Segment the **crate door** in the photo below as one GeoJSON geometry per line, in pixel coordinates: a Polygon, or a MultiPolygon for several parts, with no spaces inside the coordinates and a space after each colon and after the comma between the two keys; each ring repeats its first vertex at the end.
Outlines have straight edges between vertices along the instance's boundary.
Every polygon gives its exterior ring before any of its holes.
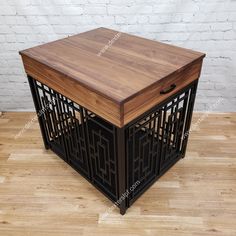
{"type": "Polygon", "coordinates": [[[160,154],[161,158],[160,165],[160,174],[164,172],[180,158],[184,156],[185,151],[187,143],[187,139],[189,134],[189,128],[191,120],[192,113],[194,101],[195,97],[196,85],[194,85],[187,89],[173,98],[167,102],[160,108],[161,116],[161,124],[159,134],[159,139],[161,143],[161,147],[160,154]]]}

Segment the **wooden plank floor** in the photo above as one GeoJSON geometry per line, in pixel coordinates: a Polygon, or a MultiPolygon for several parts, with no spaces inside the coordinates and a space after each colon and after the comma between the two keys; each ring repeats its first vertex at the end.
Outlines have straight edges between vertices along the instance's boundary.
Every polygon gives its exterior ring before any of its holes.
{"type": "Polygon", "coordinates": [[[91,236],[110,235],[114,236],[119,235],[170,235],[177,236],[194,235],[198,236],[207,235],[236,236],[236,113],[210,114],[205,120],[202,113],[194,114],[193,124],[199,123],[199,117],[201,121],[197,130],[192,131],[185,160],[181,160],[157,182],[128,210],[126,215],[122,217],[117,208],[104,219],[102,217],[108,208],[112,206],[111,202],[108,200],[75,171],[50,151],[44,150],[37,122],[16,139],[14,137],[34,115],[34,113],[3,113],[0,119],[0,236],[55,235],[86,235],[91,236]]]}

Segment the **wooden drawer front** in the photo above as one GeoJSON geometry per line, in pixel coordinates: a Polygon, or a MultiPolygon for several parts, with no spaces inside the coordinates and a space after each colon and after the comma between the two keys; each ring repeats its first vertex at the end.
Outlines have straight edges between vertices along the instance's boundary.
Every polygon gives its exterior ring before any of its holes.
{"type": "Polygon", "coordinates": [[[154,106],[160,103],[195,80],[199,79],[202,64],[202,60],[200,60],[191,65],[185,69],[181,72],[169,77],[170,78],[165,78],[159,81],[158,85],[156,84],[139,95],[124,103],[124,125],[125,125],[154,106]],[[163,91],[167,93],[162,94],[163,91]]]}
{"type": "Polygon", "coordinates": [[[113,101],[108,98],[102,96],[76,82],[76,81],[68,76],[64,75],[59,72],[54,70],[47,66],[33,59],[26,56],[22,56],[23,61],[26,73],[39,81],[74,101],[107,120],[119,127],[121,126],[120,121],[120,105],[113,101]]]}
{"type": "Polygon", "coordinates": [[[156,83],[130,98],[119,103],[101,95],[80,84],[75,80],[47,66],[33,59],[26,56],[22,56],[26,73],[46,85],[93,112],[110,122],[118,127],[122,127],[145,112],[186,86],[195,80],[199,78],[202,64],[202,59],[190,65],[182,71],[174,74],[162,79],[156,83]],[[168,88],[171,88],[174,84],[175,88],[168,92],[168,88]],[[161,95],[161,91],[167,91],[167,93],[161,95]]]}

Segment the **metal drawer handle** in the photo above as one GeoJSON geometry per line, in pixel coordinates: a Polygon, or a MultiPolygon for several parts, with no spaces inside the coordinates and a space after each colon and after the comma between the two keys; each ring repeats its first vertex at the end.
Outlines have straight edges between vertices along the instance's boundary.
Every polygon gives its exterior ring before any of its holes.
{"type": "Polygon", "coordinates": [[[176,88],[176,84],[171,84],[169,87],[160,91],[160,94],[166,94],[172,91],[176,88]]]}

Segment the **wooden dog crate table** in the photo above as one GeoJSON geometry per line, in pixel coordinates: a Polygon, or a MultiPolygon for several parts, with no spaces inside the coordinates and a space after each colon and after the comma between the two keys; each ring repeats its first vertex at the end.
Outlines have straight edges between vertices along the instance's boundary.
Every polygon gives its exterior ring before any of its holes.
{"type": "Polygon", "coordinates": [[[104,28],[100,28],[28,49],[20,52],[29,82],[36,110],[45,147],[53,151],[74,168],[113,202],[120,207],[120,214],[124,214],[129,206],[153,183],[185,154],[198,80],[201,72],[202,62],[205,54],[138,37],[104,28]]]}

